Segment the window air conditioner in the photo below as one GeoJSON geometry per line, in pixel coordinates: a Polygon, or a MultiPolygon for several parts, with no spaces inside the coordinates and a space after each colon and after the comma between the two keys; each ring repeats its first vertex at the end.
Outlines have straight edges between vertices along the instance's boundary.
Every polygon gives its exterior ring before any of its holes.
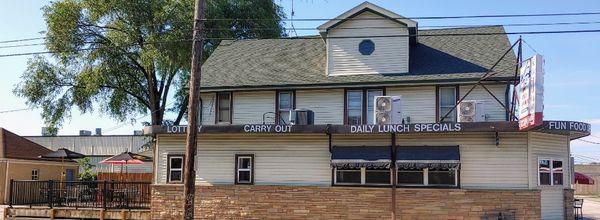
{"type": "Polygon", "coordinates": [[[289,121],[291,125],[313,125],[314,123],[314,113],[312,110],[306,109],[297,109],[290,111],[289,117],[289,121]]]}
{"type": "Polygon", "coordinates": [[[480,100],[465,100],[460,103],[458,107],[458,122],[484,122],[486,118],[485,108],[484,101],[480,100]]]}
{"type": "Polygon", "coordinates": [[[402,122],[401,97],[402,96],[375,96],[374,103],[374,124],[401,124],[402,122]]]}

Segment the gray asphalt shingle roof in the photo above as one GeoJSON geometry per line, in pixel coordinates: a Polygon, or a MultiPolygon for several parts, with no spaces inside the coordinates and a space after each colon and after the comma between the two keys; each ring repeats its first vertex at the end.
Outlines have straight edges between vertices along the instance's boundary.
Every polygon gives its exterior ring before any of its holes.
{"type": "MultiPolygon", "coordinates": [[[[307,86],[354,84],[400,83],[407,83],[421,81],[461,81],[478,79],[494,64],[511,45],[506,35],[495,35],[424,36],[419,36],[417,45],[411,45],[409,67],[409,72],[385,75],[376,74],[327,77],[326,72],[326,47],[322,38],[308,39],[292,39],[294,38],[227,41],[223,41],[202,67],[202,89],[227,89],[260,87],[307,86]]],[[[444,34],[497,33],[505,33],[503,26],[492,26],[490,27],[459,28],[428,30],[420,30],[419,35],[444,34]]],[[[493,77],[505,79],[514,75],[515,55],[511,52],[499,64],[494,70],[500,72],[493,77]]]]}

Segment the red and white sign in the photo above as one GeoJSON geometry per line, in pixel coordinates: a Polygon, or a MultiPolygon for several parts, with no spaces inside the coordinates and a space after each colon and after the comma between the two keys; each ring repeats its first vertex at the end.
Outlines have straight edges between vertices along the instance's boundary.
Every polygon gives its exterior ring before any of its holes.
{"type": "Polygon", "coordinates": [[[519,105],[518,109],[519,121],[519,130],[528,130],[543,124],[543,100],[544,60],[542,56],[536,53],[536,55],[525,61],[520,69],[520,83],[518,87],[518,91],[519,105]]]}

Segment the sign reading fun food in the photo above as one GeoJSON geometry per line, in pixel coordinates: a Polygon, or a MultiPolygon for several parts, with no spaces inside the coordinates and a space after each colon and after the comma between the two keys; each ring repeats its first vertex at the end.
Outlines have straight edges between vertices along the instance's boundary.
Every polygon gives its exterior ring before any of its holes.
{"type": "Polygon", "coordinates": [[[519,105],[518,109],[519,123],[519,130],[528,130],[543,124],[543,94],[544,60],[542,56],[536,53],[536,55],[525,61],[520,69],[520,83],[518,87],[518,93],[519,105]]]}

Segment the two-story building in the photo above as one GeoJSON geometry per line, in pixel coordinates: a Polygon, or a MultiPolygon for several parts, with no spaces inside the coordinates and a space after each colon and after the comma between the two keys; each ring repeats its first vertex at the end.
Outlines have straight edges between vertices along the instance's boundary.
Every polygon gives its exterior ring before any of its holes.
{"type": "MultiPolygon", "coordinates": [[[[196,167],[196,215],[203,218],[256,219],[383,219],[395,217],[403,219],[480,219],[485,216],[514,215],[519,219],[561,219],[572,216],[571,163],[569,149],[570,140],[590,134],[589,124],[560,121],[544,121],[544,125],[528,131],[521,131],[505,109],[511,102],[511,86],[515,81],[516,58],[503,27],[499,26],[419,30],[417,22],[366,2],[317,27],[321,36],[278,39],[223,41],[202,67],[201,118],[196,167]],[[464,100],[480,100],[485,108],[483,122],[459,122],[454,106],[488,71],[509,50],[507,54],[491,72],[493,76],[486,79],[467,96],[464,100]],[[374,96],[401,96],[402,124],[374,125],[374,96]],[[289,125],[289,114],[292,109],[308,109],[314,111],[314,125],[289,125]]],[[[156,143],[152,203],[153,218],[174,218],[182,215],[185,126],[146,127],[144,132],[155,136],[156,143]]]]}

